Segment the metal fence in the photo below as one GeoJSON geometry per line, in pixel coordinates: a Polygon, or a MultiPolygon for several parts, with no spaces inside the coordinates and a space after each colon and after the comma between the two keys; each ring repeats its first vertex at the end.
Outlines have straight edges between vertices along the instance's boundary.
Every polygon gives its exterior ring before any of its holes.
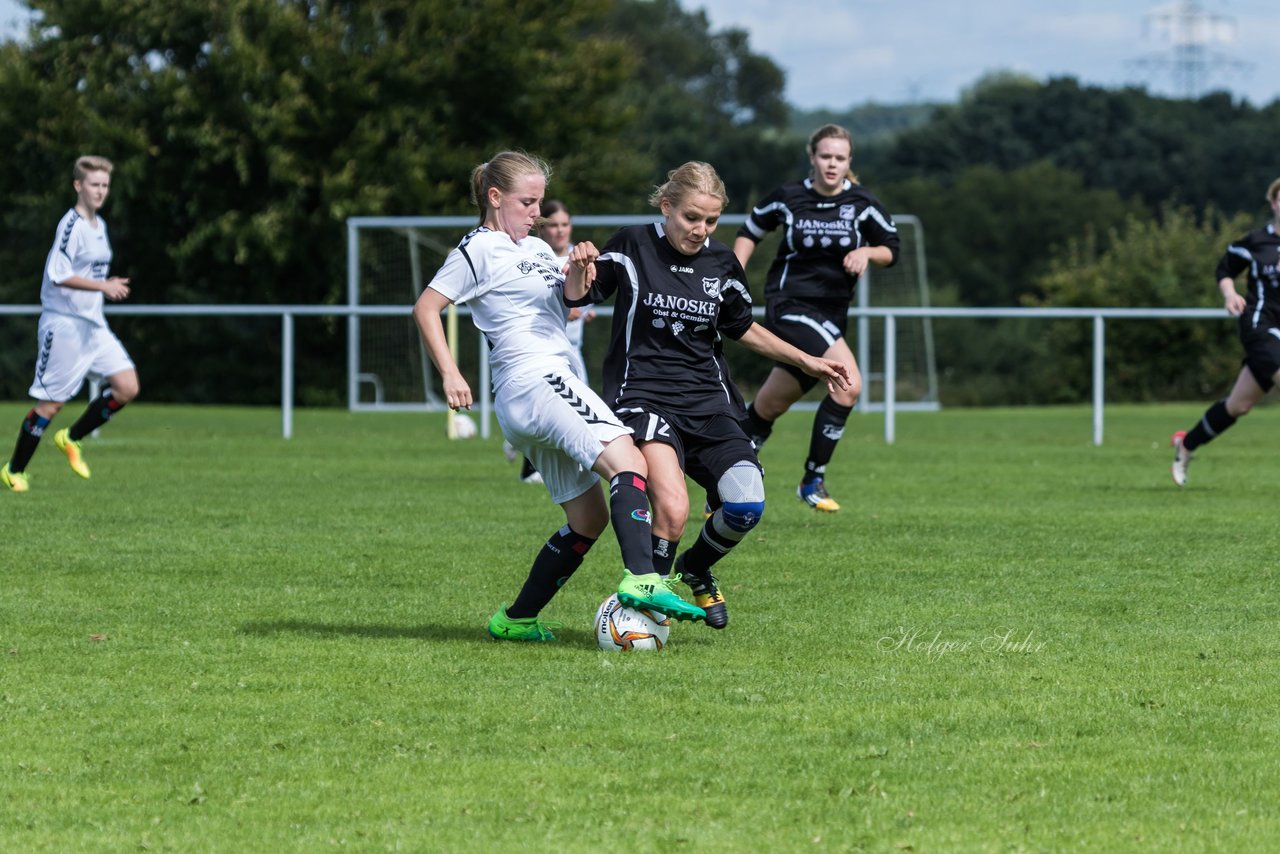
{"type": "MultiPolygon", "coordinates": [[[[1228,319],[1223,310],[1199,308],[1167,309],[1145,308],[983,308],[883,307],[849,309],[852,317],[882,318],[884,326],[884,439],[891,444],[896,440],[897,326],[898,318],[1023,318],[1092,320],[1092,392],[1093,444],[1102,445],[1104,432],[1106,320],[1181,319],[1185,320],[1228,319]]],[[[343,316],[353,320],[356,316],[411,316],[412,306],[394,305],[352,307],[348,306],[189,305],[183,306],[145,305],[125,306],[109,305],[107,315],[175,317],[280,317],[282,338],[281,381],[282,436],[287,439],[293,436],[294,384],[294,325],[296,317],[343,316]]],[[[481,367],[480,388],[476,396],[480,407],[482,437],[491,435],[491,392],[486,348],[481,340],[479,363],[481,367]]],[[[40,315],[40,305],[0,305],[0,315],[40,315]]],[[[458,313],[469,314],[464,305],[458,313]]],[[[602,315],[612,310],[604,305],[602,315]]],[[[762,316],[764,310],[756,309],[757,316],[762,316]]]]}

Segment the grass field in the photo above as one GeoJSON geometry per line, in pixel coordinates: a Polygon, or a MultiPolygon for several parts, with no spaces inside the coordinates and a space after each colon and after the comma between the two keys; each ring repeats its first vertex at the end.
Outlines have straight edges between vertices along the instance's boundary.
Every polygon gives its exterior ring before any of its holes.
{"type": "MultiPolygon", "coordinates": [[[[1169,482],[1167,435],[1200,415],[1202,404],[1109,408],[1106,445],[1093,448],[1087,408],[976,410],[899,415],[897,445],[883,445],[879,416],[854,416],[828,481],[844,511],[818,517],[794,499],[809,416],[789,415],[764,451],[770,502],[763,523],[720,568],[732,619],[724,633],[679,623],[663,654],[612,655],[596,651],[590,620],[620,574],[616,548],[608,534],[545,615],[566,622],[559,643],[532,647],[488,641],[485,619],[516,591],[536,550],[562,519],[540,488],[521,485],[493,441],[446,442],[441,417],[299,410],[293,440],[280,439],[278,411],[137,405],[85,444],[94,479],[79,481],[47,440],[30,467],[31,494],[0,494],[0,848],[9,851],[545,850],[550,851],[1275,851],[1280,844],[1277,689],[1276,410],[1260,410],[1198,456],[1185,491],[1169,482]]],[[[6,456],[25,405],[0,404],[6,456]]]]}

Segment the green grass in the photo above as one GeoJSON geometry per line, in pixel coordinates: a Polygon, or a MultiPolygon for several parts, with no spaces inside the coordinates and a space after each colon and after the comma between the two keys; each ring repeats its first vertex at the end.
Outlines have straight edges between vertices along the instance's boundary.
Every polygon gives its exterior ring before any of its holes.
{"type": "MultiPolygon", "coordinates": [[[[489,613],[514,595],[537,548],[563,520],[541,489],[520,484],[493,440],[447,443],[441,417],[300,410],[293,440],[280,439],[278,411],[136,405],[85,446],[95,478],[81,482],[46,441],[31,464],[32,493],[0,496],[0,848],[48,851],[506,850],[627,851],[1272,851],[1280,842],[1276,651],[1275,436],[1280,410],[1260,410],[1200,454],[1184,491],[1169,482],[1167,434],[1199,417],[1201,404],[1109,408],[1106,445],[1093,448],[1087,408],[979,410],[899,415],[897,444],[885,446],[879,416],[854,416],[828,480],[843,512],[819,517],[793,498],[810,416],[788,415],[763,453],[770,501],[763,523],[720,568],[732,619],[725,633],[679,623],[663,654],[610,655],[595,650],[590,619],[619,576],[616,547],[608,534],[545,615],[566,622],[560,643],[531,647],[490,643],[482,630],[489,613]]],[[[0,404],[6,454],[25,406],[0,404]]]]}

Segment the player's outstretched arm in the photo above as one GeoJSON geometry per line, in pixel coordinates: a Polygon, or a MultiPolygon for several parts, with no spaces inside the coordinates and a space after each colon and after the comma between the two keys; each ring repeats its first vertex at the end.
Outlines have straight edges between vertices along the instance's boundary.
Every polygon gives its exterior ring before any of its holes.
{"type": "Polygon", "coordinates": [[[452,301],[439,292],[428,286],[423,291],[413,309],[413,315],[431,358],[441,376],[447,404],[451,409],[469,409],[473,402],[472,393],[451,355],[441,319],[440,314],[452,301]]]}
{"type": "Polygon", "coordinates": [[[847,367],[842,363],[829,359],[809,355],[779,338],[757,323],[753,323],[746,333],[737,340],[754,351],[774,360],[786,362],[794,365],[810,375],[826,381],[830,391],[842,391],[850,388],[850,379],[847,367]]]}

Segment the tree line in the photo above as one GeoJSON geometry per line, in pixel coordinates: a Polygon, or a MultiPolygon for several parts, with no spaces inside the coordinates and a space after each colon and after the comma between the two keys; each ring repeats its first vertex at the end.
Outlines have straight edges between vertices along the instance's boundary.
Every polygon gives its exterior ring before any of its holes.
{"type": "MultiPolygon", "coordinates": [[[[134,301],[145,303],[336,303],[345,301],[345,221],[348,216],[470,214],[467,181],[471,167],[501,148],[521,147],[547,158],[555,168],[551,191],[579,212],[645,211],[647,194],[669,169],[690,158],[711,161],[726,180],[733,212],[744,212],[765,190],[805,172],[804,128],[783,97],[784,74],[771,60],[752,52],[745,32],[712,29],[703,13],[686,11],[674,0],[479,0],[465,5],[437,0],[175,0],[161,6],[136,0],[86,6],[77,0],[31,0],[38,17],[27,40],[0,45],[0,129],[10,146],[0,169],[7,240],[0,247],[0,303],[35,303],[40,271],[58,218],[72,201],[70,165],[78,153],[103,153],[117,163],[107,208],[119,273],[134,279],[134,301]]],[[[926,228],[934,302],[964,305],[1057,304],[1214,304],[1211,269],[1226,240],[1261,220],[1261,193],[1272,176],[1266,145],[1280,129],[1280,104],[1258,109],[1221,95],[1187,101],[1002,75],[980,82],[957,105],[865,108],[840,120],[854,132],[856,170],[891,210],[917,214],[926,228]]],[[[114,323],[142,368],[150,399],[271,404],[279,397],[275,321],[235,319],[176,324],[122,317],[114,323]]],[[[938,326],[944,403],[1000,403],[1070,399],[1079,391],[1050,364],[1077,343],[1067,331],[1002,322],[988,330],[938,326]]],[[[305,404],[343,402],[345,324],[336,319],[299,324],[300,398],[305,404]]],[[[4,321],[8,344],[0,350],[0,398],[24,396],[34,347],[33,318],[4,321]]],[[[1138,369],[1111,390],[1123,395],[1204,397],[1198,378],[1153,380],[1138,369]]],[[[1182,327],[1163,330],[1170,340],[1235,357],[1227,337],[1182,327]]],[[[739,372],[749,386],[758,369],[745,354],[739,372]]],[[[758,293],[766,257],[748,272],[758,293]]]]}

